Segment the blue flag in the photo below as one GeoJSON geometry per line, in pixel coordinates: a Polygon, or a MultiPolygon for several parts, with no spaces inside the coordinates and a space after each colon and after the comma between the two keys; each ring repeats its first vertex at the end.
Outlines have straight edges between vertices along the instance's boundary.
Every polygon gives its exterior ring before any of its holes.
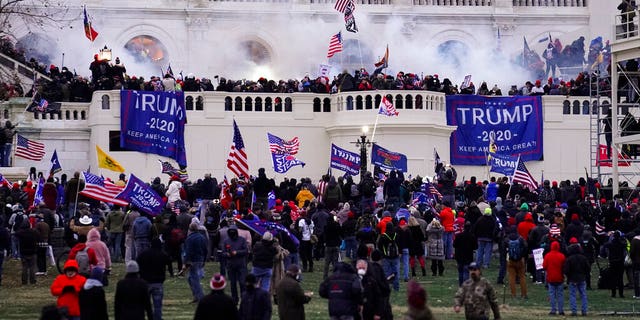
{"type": "Polygon", "coordinates": [[[186,111],[184,103],[184,95],[182,91],[170,92],[157,92],[143,91],[121,90],[121,108],[120,147],[129,150],[156,154],[174,159],[182,167],[187,167],[184,132],[186,121],[186,111]]]}
{"type": "Polygon", "coordinates": [[[298,165],[305,166],[305,163],[294,156],[299,151],[299,141],[297,137],[290,141],[286,141],[272,134],[268,133],[267,134],[270,145],[270,149],[272,156],[274,171],[278,173],[285,173],[292,167],[298,165]]]}
{"type": "Polygon", "coordinates": [[[399,170],[403,172],[407,172],[407,159],[406,155],[385,149],[374,143],[372,148],[371,157],[371,162],[375,165],[379,165],[382,169],[391,170],[399,170]]]}
{"type": "Polygon", "coordinates": [[[144,182],[132,174],[131,174],[125,187],[115,198],[124,200],[137,207],[141,210],[154,216],[160,214],[165,204],[161,196],[160,196],[149,186],[144,182]]]}
{"type": "Polygon", "coordinates": [[[412,205],[426,204],[428,199],[427,195],[425,193],[421,192],[414,192],[413,195],[412,205]]]}
{"type": "Polygon", "coordinates": [[[51,166],[50,173],[53,174],[62,171],[62,168],[59,161],[57,153],[57,149],[56,151],[55,149],[51,159],[51,166]]]}
{"type": "Polygon", "coordinates": [[[296,158],[292,155],[286,154],[272,154],[272,159],[275,172],[280,173],[285,173],[292,167],[298,165],[305,166],[304,162],[296,158]]]}
{"type": "Polygon", "coordinates": [[[350,175],[355,176],[359,174],[360,170],[360,166],[361,158],[359,154],[348,151],[339,147],[332,143],[331,150],[330,168],[333,168],[344,171],[350,175]]]}
{"type": "Polygon", "coordinates": [[[34,197],[33,206],[33,207],[37,207],[39,204],[44,203],[43,192],[45,181],[43,177],[42,176],[39,180],[34,197]]]}
{"type": "Polygon", "coordinates": [[[268,193],[268,209],[272,209],[276,204],[276,196],[274,191],[273,190],[268,193]]]}
{"type": "Polygon", "coordinates": [[[490,172],[499,173],[509,177],[513,176],[518,161],[518,157],[509,155],[502,154],[490,153],[490,160],[489,158],[491,169],[490,167],[490,172]]]}
{"type": "Polygon", "coordinates": [[[262,235],[267,231],[271,232],[274,236],[277,234],[281,233],[289,237],[296,246],[297,247],[300,243],[296,236],[291,233],[287,228],[280,224],[274,222],[268,221],[262,221],[258,219],[249,221],[239,219],[235,219],[236,223],[242,224],[251,230],[261,235],[262,235]]]}

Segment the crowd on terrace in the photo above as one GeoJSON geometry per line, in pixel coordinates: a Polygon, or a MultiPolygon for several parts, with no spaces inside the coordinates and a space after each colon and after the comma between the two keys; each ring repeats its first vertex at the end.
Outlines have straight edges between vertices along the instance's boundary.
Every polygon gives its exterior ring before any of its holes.
{"type": "MultiPolygon", "coordinates": [[[[97,54],[89,68],[92,74],[90,78],[80,76],[65,67],[60,68],[52,64],[48,67],[40,63],[34,57],[27,60],[24,51],[18,50],[9,39],[3,37],[0,41],[0,52],[51,78],[51,82],[40,77],[34,85],[41,97],[51,101],[89,102],[94,90],[114,90],[125,89],[130,90],[169,91],[180,90],[188,92],[205,91],[290,93],[301,92],[324,94],[351,91],[381,90],[425,90],[444,93],[448,95],[460,94],[495,95],[563,95],[584,96],[589,95],[590,81],[589,77],[596,77],[587,71],[579,72],[575,78],[565,81],[557,77],[550,77],[545,80],[546,75],[541,74],[539,79],[526,82],[522,85],[512,85],[509,90],[504,91],[496,85],[492,86],[483,81],[477,87],[473,82],[454,84],[449,78],[436,74],[428,74],[422,77],[416,72],[399,72],[395,75],[382,73],[384,70],[376,69],[371,75],[364,67],[352,73],[346,70],[331,79],[321,76],[316,78],[306,75],[300,79],[275,80],[262,77],[256,80],[237,80],[215,76],[213,80],[208,78],[197,78],[191,73],[185,76],[168,73],[160,76],[152,76],[148,79],[126,73],[126,68],[117,57],[115,61],[99,60],[97,54]]],[[[15,76],[13,82],[0,82],[0,100],[7,100],[12,97],[33,96],[33,87],[31,83],[21,83],[15,76]]],[[[609,85],[602,82],[603,87],[609,85]]]]}

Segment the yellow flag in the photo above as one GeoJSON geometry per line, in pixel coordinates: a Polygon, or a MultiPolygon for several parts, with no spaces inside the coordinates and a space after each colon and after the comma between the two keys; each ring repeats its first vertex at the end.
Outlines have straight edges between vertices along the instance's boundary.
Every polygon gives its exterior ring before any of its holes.
{"type": "Polygon", "coordinates": [[[119,172],[125,172],[125,170],[117,161],[107,154],[97,145],[96,144],[97,159],[98,163],[98,167],[107,169],[112,171],[119,172]]]}

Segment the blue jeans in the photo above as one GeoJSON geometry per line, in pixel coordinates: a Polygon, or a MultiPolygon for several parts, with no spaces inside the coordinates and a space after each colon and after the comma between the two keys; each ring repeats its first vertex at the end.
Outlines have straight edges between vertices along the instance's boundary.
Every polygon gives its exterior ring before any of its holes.
{"type": "Polygon", "coordinates": [[[465,281],[470,278],[469,277],[468,264],[464,264],[458,263],[458,278],[459,286],[461,286],[464,281],[465,281]]]}
{"type": "Polygon", "coordinates": [[[111,241],[111,251],[112,257],[114,261],[121,261],[123,257],[122,256],[121,248],[122,246],[123,237],[123,233],[110,233],[111,241]]]}
{"type": "Polygon", "coordinates": [[[586,291],[586,280],[578,283],[569,283],[569,302],[572,313],[577,313],[576,296],[576,291],[580,292],[581,298],[581,302],[582,306],[581,310],[583,314],[587,314],[588,303],[586,291]]]}
{"type": "Polygon", "coordinates": [[[252,272],[253,275],[255,275],[260,284],[260,288],[261,288],[267,292],[270,292],[270,283],[272,272],[272,268],[265,268],[255,267],[254,265],[252,272]]]}
{"type": "Polygon", "coordinates": [[[402,254],[401,256],[403,268],[403,278],[404,280],[408,280],[410,276],[409,269],[409,250],[408,248],[404,248],[401,252],[402,254]]]}
{"type": "Polygon", "coordinates": [[[488,268],[491,258],[493,243],[492,241],[488,240],[479,240],[477,241],[478,245],[477,254],[476,258],[476,262],[479,267],[488,268]]]}
{"type": "Polygon", "coordinates": [[[11,161],[11,157],[12,143],[5,143],[2,150],[2,165],[3,167],[7,167],[11,166],[10,159],[11,161]]]}
{"type": "Polygon", "coordinates": [[[153,320],[162,320],[162,314],[163,292],[163,283],[149,283],[149,291],[153,304],[153,320]]]}
{"type": "Polygon", "coordinates": [[[132,256],[132,259],[136,259],[137,256],[151,247],[151,243],[148,238],[136,238],[134,241],[135,252],[135,256],[132,256]]]}
{"type": "MultiPolygon", "coordinates": [[[[551,313],[556,313],[556,311],[560,313],[564,312],[564,283],[548,283],[548,290],[551,308],[551,313]]],[[[574,296],[574,305],[575,303],[575,294],[574,296]]]]}
{"type": "Polygon", "coordinates": [[[445,253],[445,259],[453,259],[454,255],[453,244],[453,238],[454,232],[444,232],[443,237],[443,242],[445,253]]]}
{"type": "Polygon", "coordinates": [[[204,295],[202,287],[200,282],[204,277],[204,262],[192,262],[189,271],[187,280],[193,295],[194,300],[200,300],[204,295]]]}
{"type": "Polygon", "coordinates": [[[386,259],[386,258],[382,260],[382,265],[385,275],[387,278],[392,275],[394,275],[393,282],[393,288],[395,291],[399,291],[399,260],[398,258],[392,259],[386,259]]]}
{"type": "Polygon", "coordinates": [[[284,260],[284,267],[286,271],[290,265],[293,264],[299,265],[299,255],[296,251],[295,253],[289,253],[289,254],[284,260]]]}
{"type": "Polygon", "coordinates": [[[76,209],[76,202],[74,201],[68,203],[66,219],[67,222],[71,220],[71,219],[75,217],[76,209]]]}
{"type": "Polygon", "coordinates": [[[16,259],[20,258],[19,245],[19,239],[17,236],[17,234],[11,234],[11,248],[12,256],[15,260],[16,259]]]}
{"type": "Polygon", "coordinates": [[[345,253],[346,257],[347,257],[353,261],[355,261],[356,260],[358,243],[355,237],[356,236],[349,236],[344,239],[345,243],[345,253]]]}

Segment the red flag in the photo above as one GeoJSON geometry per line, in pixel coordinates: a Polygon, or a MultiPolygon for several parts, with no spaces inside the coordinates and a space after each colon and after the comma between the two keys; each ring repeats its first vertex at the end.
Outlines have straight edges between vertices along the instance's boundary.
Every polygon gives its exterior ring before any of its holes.
{"type": "Polygon", "coordinates": [[[86,7],[83,8],[84,16],[84,25],[85,35],[89,40],[93,42],[96,38],[98,36],[98,32],[96,32],[93,28],[86,11],[86,7]]]}
{"type": "Polygon", "coordinates": [[[380,61],[374,64],[376,68],[382,67],[383,65],[385,69],[388,66],[389,52],[388,44],[386,48],[385,54],[381,59],[380,61]]]}

